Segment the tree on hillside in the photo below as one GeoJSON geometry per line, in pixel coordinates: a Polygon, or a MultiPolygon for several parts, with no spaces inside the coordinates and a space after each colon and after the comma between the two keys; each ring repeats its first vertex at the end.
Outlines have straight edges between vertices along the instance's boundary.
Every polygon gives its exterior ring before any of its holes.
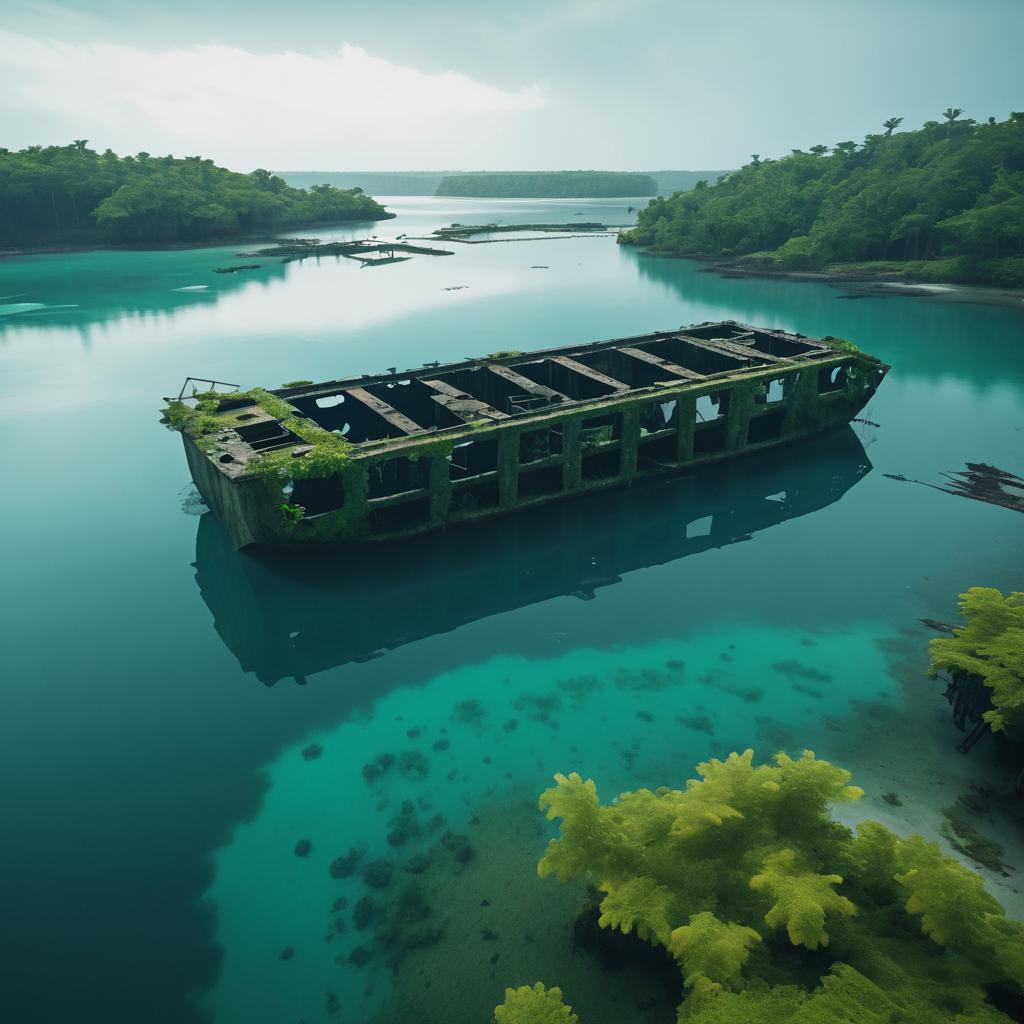
{"type": "Polygon", "coordinates": [[[955,108],[949,107],[943,112],[942,116],[947,120],[947,138],[949,138],[954,122],[963,112],[963,108],[955,108]]]}
{"type": "Polygon", "coordinates": [[[892,117],[883,122],[883,127],[886,129],[885,134],[886,138],[890,137],[895,129],[903,122],[904,118],[902,117],[892,117]]]}
{"type": "MultiPolygon", "coordinates": [[[[896,131],[900,118],[889,118],[884,124],[893,132],[868,135],[862,148],[849,139],[836,143],[830,154],[815,145],[809,154],[798,149],[775,161],[758,156],[717,184],[684,192],[651,204],[639,214],[637,228],[619,235],[622,244],[640,244],[671,255],[751,257],[762,263],[797,269],[818,269],[834,264],[886,261],[890,273],[892,261],[932,261],[936,270],[916,264],[911,273],[936,279],[1024,284],[1024,116],[993,124],[976,124],[966,117],[956,121],[957,143],[950,144],[952,122],[929,121],[917,131],[896,131]]],[[[951,108],[948,113],[960,118],[961,110],[951,108]]]]}

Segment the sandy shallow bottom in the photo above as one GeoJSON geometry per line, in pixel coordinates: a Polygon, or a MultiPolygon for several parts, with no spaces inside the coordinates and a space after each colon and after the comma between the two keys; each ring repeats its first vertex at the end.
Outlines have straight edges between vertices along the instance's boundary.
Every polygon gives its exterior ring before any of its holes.
{"type": "MultiPolygon", "coordinates": [[[[537,797],[558,770],[593,777],[604,801],[630,788],[683,785],[698,761],[753,746],[763,759],[780,749],[796,754],[806,747],[850,769],[868,796],[840,813],[848,825],[867,817],[941,841],[942,809],[981,786],[1006,789],[1007,777],[993,767],[987,749],[960,756],[946,706],[924,674],[922,629],[897,636],[869,623],[821,634],[746,626],[616,651],[582,650],[544,661],[503,656],[391,692],[366,713],[289,748],[268,768],[264,805],[216,855],[216,877],[209,891],[225,958],[218,985],[204,997],[215,1022],[405,1021],[428,1024],[486,1021],[507,986],[543,981],[560,986],[588,1023],[671,1020],[677,994],[647,972],[610,972],[573,942],[574,923],[585,897],[584,887],[536,877],[536,864],[553,829],[536,808],[537,797]],[[339,857],[352,859],[343,876],[333,877],[331,866],[339,857]],[[297,857],[296,844],[304,839],[311,849],[297,857]]],[[[1006,848],[1004,873],[976,868],[1013,916],[1024,917],[1016,867],[1024,862],[1021,824],[995,804],[975,825],[1006,848]]]]}

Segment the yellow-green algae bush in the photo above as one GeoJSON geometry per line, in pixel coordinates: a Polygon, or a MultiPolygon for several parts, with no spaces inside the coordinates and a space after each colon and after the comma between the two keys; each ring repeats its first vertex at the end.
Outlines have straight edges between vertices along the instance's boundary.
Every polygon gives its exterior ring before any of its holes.
{"type": "MultiPolygon", "coordinates": [[[[830,805],[862,797],[848,772],[807,752],[798,760],[779,753],[772,764],[755,765],[752,750],[700,764],[685,789],[637,790],[602,806],[594,783],[575,774],[556,776],[556,785],[542,794],[539,806],[560,821],[561,838],[551,841],[537,871],[564,880],[589,878],[601,891],[600,923],[665,948],[680,966],[686,994],[677,1012],[678,1024],[936,1024],[1006,1024],[1012,1019],[997,1008],[1019,1001],[1024,983],[1024,924],[1008,920],[979,877],[919,836],[900,837],[875,821],[864,821],[854,832],[831,818],[830,805]]],[[[555,990],[510,990],[495,1020],[525,1024],[575,1019],[552,1016],[555,990]],[[537,993],[535,1003],[526,1002],[524,991],[537,993]]]]}
{"type": "Polygon", "coordinates": [[[1005,597],[995,588],[972,587],[959,596],[959,608],[966,621],[966,626],[955,629],[952,636],[933,639],[930,643],[931,664],[928,671],[933,677],[939,670],[979,678],[989,690],[992,708],[981,715],[993,730],[1016,738],[1024,735],[1024,592],[1013,592],[1005,597]]]}
{"type": "Polygon", "coordinates": [[[579,1024],[577,1015],[563,1001],[561,991],[557,986],[547,990],[542,983],[538,982],[533,987],[523,986],[516,989],[506,989],[505,1000],[503,1004],[495,1008],[494,1017],[496,1024],[579,1024]]]}

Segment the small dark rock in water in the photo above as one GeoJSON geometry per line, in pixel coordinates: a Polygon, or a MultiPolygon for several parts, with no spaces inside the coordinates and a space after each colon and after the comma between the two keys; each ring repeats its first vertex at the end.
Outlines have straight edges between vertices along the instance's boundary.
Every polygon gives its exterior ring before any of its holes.
{"type": "Polygon", "coordinates": [[[519,723],[517,719],[511,718],[506,721],[503,725],[503,730],[510,733],[516,730],[519,723]]]}
{"type": "Polygon", "coordinates": [[[332,905],[332,911],[336,913],[344,909],[348,906],[348,899],[345,897],[338,897],[332,905]]]}
{"type": "Polygon", "coordinates": [[[491,764],[492,762],[492,758],[488,755],[483,758],[483,763],[487,764],[491,764]]]}
{"type": "Polygon", "coordinates": [[[832,680],[832,676],[822,672],[812,666],[808,666],[794,659],[789,659],[771,665],[772,669],[778,672],[809,681],[824,683],[832,680]]]}
{"type": "Polygon", "coordinates": [[[403,867],[404,871],[414,874],[420,874],[428,868],[431,862],[431,857],[427,854],[422,852],[414,855],[409,859],[403,867]]]}
{"type": "Polygon", "coordinates": [[[391,861],[384,859],[378,859],[367,864],[360,874],[364,882],[372,888],[380,889],[385,888],[391,883],[394,867],[391,861]]]}
{"type": "Polygon", "coordinates": [[[363,966],[371,959],[371,952],[362,946],[357,946],[351,952],[349,956],[349,962],[359,967],[363,966]]]}
{"type": "Polygon", "coordinates": [[[710,735],[714,734],[714,724],[710,717],[702,715],[697,715],[689,717],[676,716],[676,720],[685,727],[695,731],[704,732],[710,735]]]}
{"type": "Polygon", "coordinates": [[[887,792],[882,795],[882,799],[887,803],[893,806],[902,806],[902,801],[895,792],[887,792]]]}
{"type": "Polygon", "coordinates": [[[295,956],[295,948],[292,946],[286,946],[278,954],[279,959],[283,961],[289,961],[295,956]]]}
{"type": "Polygon", "coordinates": [[[436,814],[427,822],[427,830],[433,832],[444,826],[445,818],[440,814],[436,814]]]}
{"type": "Polygon", "coordinates": [[[499,936],[491,929],[487,927],[481,929],[481,939],[484,941],[497,941],[499,936]]]}
{"type": "Polygon", "coordinates": [[[724,663],[730,663],[734,661],[732,655],[723,652],[719,656],[719,660],[724,663]]]}
{"type": "Polygon", "coordinates": [[[640,719],[651,723],[654,719],[654,715],[649,711],[645,710],[641,710],[636,713],[636,717],[640,719]]]}
{"type": "Polygon", "coordinates": [[[458,721],[466,723],[479,725],[486,716],[487,713],[480,701],[475,699],[469,699],[456,705],[453,717],[458,721]]]}
{"type": "Polygon", "coordinates": [[[418,751],[405,751],[400,756],[398,762],[399,771],[405,777],[425,777],[429,771],[429,765],[424,755],[418,751]]]}
{"type": "Polygon", "coordinates": [[[440,752],[448,750],[450,746],[450,741],[446,739],[439,739],[432,744],[432,749],[437,752],[440,752]]]}
{"type": "Polygon", "coordinates": [[[346,921],[340,917],[334,919],[333,924],[333,929],[336,934],[343,934],[347,929],[346,921]]]}
{"type": "Polygon", "coordinates": [[[474,815],[471,819],[471,824],[477,827],[480,823],[480,819],[478,815],[474,815]]]}
{"type": "Polygon", "coordinates": [[[321,745],[314,743],[304,748],[301,753],[304,760],[313,760],[319,758],[322,753],[323,749],[321,745]]]}
{"type": "Polygon", "coordinates": [[[488,907],[491,905],[489,900],[485,899],[483,899],[480,903],[481,908],[482,907],[488,907]]]}
{"type": "Polygon", "coordinates": [[[533,943],[536,941],[533,935],[529,933],[525,933],[523,937],[523,941],[527,943],[533,943]]]}
{"type": "Polygon", "coordinates": [[[395,763],[395,756],[390,753],[385,753],[377,756],[375,760],[364,765],[362,771],[362,775],[367,782],[373,782],[387,771],[395,763]]]}
{"type": "Polygon", "coordinates": [[[410,728],[405,732],[408,737],[413,739],[419,736],[423,731],[421,727],[418,726],[410,728]]]}
{"type": "Polygon", "coordinates": [[[387,836],[388,844],[395,847],[403,845],[408,841],[422,834],[423,829],[416,817],[414,804],[407,799],[402,805],[401,813],[391,818],[389,822],[391,829],[387,836]]]}
{"type": "Polygon", "coordinates": [[[492,965],[497,963],[499,959],[500,954],[496,953],[490,958],[490,962],[492,965]]]}
{"type": "Polygon", "coordinates": [[[684,669],[685,663],[679,659],[671,658],[666,660],[665,667],[673,671],[680,671],[684,669]]]}
{"type": "Polygon", "coordinates": [[[442,839],[442,844],[453,856],[458,865],[465,865],[472,858],[472,848],[466,835],[459,833],[453,833],[448,831],[442,839]]]}
{"type": "Polygon", "coordinates": [[[329,990],[325,1000],[325,1009],[329,1016],[339,1016],[341,1008],[340,1001],[337,995],[333,990],[329,990]]]}
{"type": "Polygon", "coordinates": [[[214,268],[214,272],[221,274],[230,274],[248,270],[260,269],[262,265],[256,264],[254,265],[236,265],[214,268]]]}
{"type": "Polygon", "coordinates": [[[365,851],[360,847],[352,847],[347,853],[334,859],[329,866],[329,873],[332,878],[338,879],[348,877],[353,874],[365,851]]]}
{"type": "Polygon", "coordinates": [[[376,911],[376,906],[373,898],[367,895],[361,898],[356,904],[353,915],[353,923],[356,929],[361,930],[365,929],[371,921],[376,911]]]}
{"type": "Polygon", "coordinates": [[[310,840],[306,839],[301,839],[295,844],[294,852],[297,857],[304,858],[311,852],[312,844],[310,840]]]}

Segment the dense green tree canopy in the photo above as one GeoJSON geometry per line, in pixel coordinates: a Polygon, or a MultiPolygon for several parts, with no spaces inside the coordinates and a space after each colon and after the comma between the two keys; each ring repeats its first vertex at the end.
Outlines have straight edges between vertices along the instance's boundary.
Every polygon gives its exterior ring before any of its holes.
{"type": "MultiPolygon", "coordinates": [[[[560,821],[561,838],[551,841],[537,871],[563,880],[589,878],[603,894],[599,923],[665,948],[680,965],[686,994],[678,1010],[679,1024],[935,1024],[1009,1024],[998,1002],[1020,998],[1024,977],[1024,925],[1007,919],[978,876],[919,836],[900,837],[878,823],[865,820],[854,833],[831,818],[829,805],[861,797],[848,772],[806,752],[800,760],[777,754],[772,765],[755,765],[750,750],[701,764],[685,789],[637,790],[602,806],[594,783],[575,774],[556,776],[556,786],[541,794],[541,808],[560,821]]],[[[557,1019],[554,991],[511,990],[500,1019],[526,1024],[557,1019]]]]}
{"type": "Polygon", "coordinates": [[[448,196],[502,198],[582,198],[654,196],[657,192],[657,183],[651,175],[639,173],[600,171],[558,171],[554,172],[492,172],[446,176],[437,188],[436,195],[448,196]]]}
{"type": "Polygon", "coordinates": [[[819,269],[834,264],[873,261],[942,263],[941,277],[1024,283],[1024,114],[1014,114],[1006,122],[978,124],[951,107],[942,115],[946,123],[928,122],[919,130],[893,134],[901,119],[892,117],[882,123],[885,133],[868,135],[860,148],[853,141],[837,142],[829,154],[822,145],[775,160],[757,158],[715,185],[698,185],[691,191],[653,200],[640,215],[637,228],[623,235],[622,242],[649,246],[660,252],[683,255],[752,256],[795,269],[819,269]]]}
{"type": "Polygon", "coordinates": [[[197,242],[224,238],[255,230],[287,228],[334,221],[377,220],[388,216],[383,208],[359,189],[341,190],[323,184],[304,190],[289,187],[284,180],[263,169],[246,174],[226,170],[201,157],[151,157],[147,152],[121,158],[109,150],[101,154],[88,148],[86,139],[64,146],[32,147],[16,152],[0,148],[0,245],[21,242],[197,242]]]}

